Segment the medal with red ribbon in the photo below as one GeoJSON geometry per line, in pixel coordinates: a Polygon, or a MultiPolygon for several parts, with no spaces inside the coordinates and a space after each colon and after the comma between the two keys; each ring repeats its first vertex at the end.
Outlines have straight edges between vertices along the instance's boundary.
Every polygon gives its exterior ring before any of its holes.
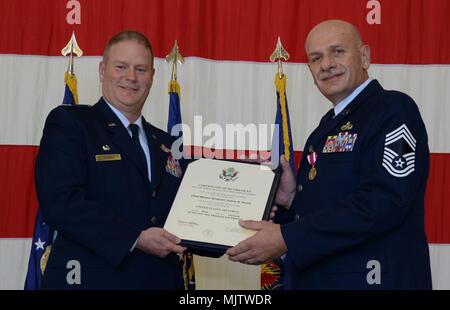
{"type": "Polygon", "coordinates": [[[317,160],[317,153],[311,149],[310,150],[310,154],[306,156],[309,163],[311,166],[308,176],[308,179],[311,181],[315,179],[317,175],[317,169],[315,168],[315,164],[317,160]]]}

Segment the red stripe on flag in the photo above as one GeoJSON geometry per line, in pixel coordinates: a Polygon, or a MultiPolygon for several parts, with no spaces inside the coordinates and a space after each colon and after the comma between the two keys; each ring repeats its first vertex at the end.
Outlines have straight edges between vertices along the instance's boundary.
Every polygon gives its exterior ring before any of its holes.
{"type": "MultiPolygon", "coordinates": [[[[33,232],[37,204],[34,183],[34,163],[37,150],[36,146],[9,146],[1,145],[0,150],[0,195],[0,238],[8,238],[31,237],[33,232]]],[[[450,190],[450,154],[431,154],[430,172],[425,200],[425,223],[429,243],[450,243],[450,226],[448,222],[450,218],[450,190]]],[[[187,154],[208,155],[214,154],[219,158],[229,158],[226,150],[212,150],[199,147],[186,148],[187,154]]],[[[229,150],[228,151],[234,159],[244,155],[248,157],[253,154],[258,154],[262,157],[267,157],[268,152],[256,152],[229,150]]],[[[302,152],[296,151],[294,156],[297,167],[301,158],[302,152]]]]}
{"type": "Polygon", "coordinates": [[[450,154],[444,153],[446,154],[432,153],[430,159],[430,166],[429,175],[425,200],[425,224],[429,243],[450,243],[450,154]]]}
{"type": "Polygon", "coordinates": [[[135,29],[145,33],[151,39],[156,57],[163,57],[168,53],[176,39],[184,56],[196,56],[218,60],[234,60],[267,62],[275,47],[277,36],[281,37],[284,46],[291,56],[289,62],[305,62],[304,43],[307,33],[318,22],[332,18],[344,19],[358,26],[365,40],[372,48],[372,62],[386,64],[450,64],[450,0],[407,0],[381,1],[381,25],[370,25],[366,22],[370,9],[366,8],[368,1],[356,0],[244,0],[171,0],[159,1],[137,0],[113,0],[79,1],[81,5],[81,25],[67,25],[66,16],[70,10],[66,8],[67,1],[55,0],[23,0],[19,1],[0,1],[0,10],[3,14],[0,20],[0,53],[60,56],[60,51],[69,40],[72,30],[76,31],[77,40],[86,55],[101,55],[107,39],[119,30],[135,29]]]}
{"type": "Polygon", "coordinates": [[[37,202],[34,181],[34,163],[38,147],[32,146],[14,146],[0,145],[0,237],[5,238],[10,238],[31,237],[33,233],[37,206],[37,202]]]}

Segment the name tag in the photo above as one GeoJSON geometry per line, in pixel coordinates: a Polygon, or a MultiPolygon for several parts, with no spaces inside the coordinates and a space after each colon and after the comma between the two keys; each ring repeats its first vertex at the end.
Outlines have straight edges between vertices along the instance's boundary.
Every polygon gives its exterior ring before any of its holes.
{"type": "Polygon", "coordinates": [[[121,160],[121,154],[104,154],[100,155],[96,155],[95,158],[97,162],[108,161],[116,161],[121,160]]]}

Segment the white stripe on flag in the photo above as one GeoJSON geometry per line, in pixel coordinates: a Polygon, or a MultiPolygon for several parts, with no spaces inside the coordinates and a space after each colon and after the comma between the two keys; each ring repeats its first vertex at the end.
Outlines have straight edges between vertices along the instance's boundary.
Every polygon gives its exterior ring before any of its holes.
{"type": "MultiPolygon", "coordinates": [[[[178,71],[178,79],[182,87],[182,107],[183,121],[193,128],[194,115],[202,115],[203,126],[210,123],[217,123],[224,127],[226,123],[259,124],[272,124],[276,113],[276,97],[273,79],[277,67],[271,63],[264,63],[225,61],[216,61],[190,57],[178,71]]],[[[64,89],[64,75],[67,65],[67,60],[61,57],[0,55],[0,133],[0,144],[25,145],[38,145],[45,118],[50,110],[61,103],[64,89]]],[[[371,65],[370,76],[378,79],[386,89],[395,89],[406,92],[417,102],[427,126],[431,153],[450,153],[450,139],[446,136],[450,129],[450,115],[445,98],[450,98],[450,65],[411,66],[401,65],[371,65]]],[[[287,96],[289,104],[294,145],[294,150],[302,150],[307,137],[317,125],[321,117],[331,108],[331,104],[321,95],[313,84],[308,68],[305,64],[285,63],[284,68],[287,78],[287,96]]],[[[148,103],[144,109],[144,115],[157,127],[166,128],[167,117],[168,109],[167,83],[171,75],[171,66],[166,64],[162,59],[155,59],[156,74],[148,103]]],[[[84,57],[76,60],[76,69],[80,104],[94,104],[102,93],[98,77],[98,64],[101,57],[84,57]]],[[[216,149],[223,148],[217,144],[216,149]]]]}
{"type": "Polygon", "coordinates": [[[430,257],[432,273],[433,289],[442,290],[450,290],[450,244],[430,244],[430,257]]]}
{"type": "Polygon", "coordinates": [[[22,290],[24,287],[25,279],[28,267],[28,262],[31,245],[31,238],[0,238],[0,290],[22,290]]]}

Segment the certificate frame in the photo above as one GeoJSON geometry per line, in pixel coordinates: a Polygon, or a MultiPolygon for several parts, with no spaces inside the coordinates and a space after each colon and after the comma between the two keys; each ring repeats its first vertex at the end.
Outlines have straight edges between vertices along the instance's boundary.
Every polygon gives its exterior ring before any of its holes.
{"type": "MultiPolygon", "coordinates": [[[[268,220],[274,201],[281,174],[280,167],[273,169],[266,165],[255,162],[248,162],[233,160],[211,159],[201,158],[189,163],[167,219],[164,226],[166,230],[178,236],[181,240],[181,245],[195,251],[223,254],[229,248],[237,244],[236,240],[244,240],[255,233],[240,227],[238,223],[238,219],[268,220]],[[198,174],[194,175],[191,169],[195,169],[200,165],[211,166],[215,168],[220,167],[236,166],[240,169],[256,172],[258,170],[260,174],[264,175],[264,183],[262,183],[261,188],[257,188],[254,192],[263,192],[263,197],[257,197],[252,193],[255,199],[249,199],[241,204],[252,203],[251,207],[254,208],[255,214],[252,214],[253,218],[228,218],[224,215],[224,219],[212,218],[216,223],[214,228],[223,229],[229,229],[220,225],[225,225],[232,223],[228,233],[233,236],[231,244],[227,242],[218,242],[211,238],[214,241],[207,241],[209,236],[207,236],[209,221],[202,220],[196,221],[204,214],[187,214],[191,212],[197,212],[197,206],[190,205],[186,208],[185,203],[197,203],[198,201],[191,196],[195,196],[194,192],[198,190],[197,185],[206,182],[213,177],[217,170],[212,171],[205,174],[198,174]],[[178,217],[181,216],[189,218],[186,222],[187,227],[178,217]],[[203,232],[202,236],[199,235],[199,231],[203,232]],[[257,219],[256,214],[261,214],[257,219]],[[192,236],[189,231],[194,231],[192,236]],[[195,178],[194,181],[188,178],[195,178]],[[204,162],[199,164],[199,160],[204,162]]],[[[228,209],[237,208],[243,208],[242,205],[237,205],[230,204],[230,207],[222,207],[226,216],[228,209]]],[[[203,207],[207,211],[199,209],[202,212],[210,212],[208,202],[215,203],[207,199],[207,201],[203,207]]],[[[232,183],[225,180],[226,174],[224,169],[222,178],[225,182],[232,183]]],[[[247,184],[253,178],[250,176],[243,182],[247,184]]],[[[231,210],[231,212],[237,212],[240,216],[240,211],[231,210]]],[[[239,196],[244,199],[249,198],[245,196],[239,196]]],[[[224,214],[221,214],[215,216],[219,217],[224,214]]],[[[212,184],[214,191],[216,187],[212,184]]],[[[217,183],[213,184],[220,184],[221,180],[217,183]]],[[[232,173],[229,177],[232,179],[232,173]]]]}

